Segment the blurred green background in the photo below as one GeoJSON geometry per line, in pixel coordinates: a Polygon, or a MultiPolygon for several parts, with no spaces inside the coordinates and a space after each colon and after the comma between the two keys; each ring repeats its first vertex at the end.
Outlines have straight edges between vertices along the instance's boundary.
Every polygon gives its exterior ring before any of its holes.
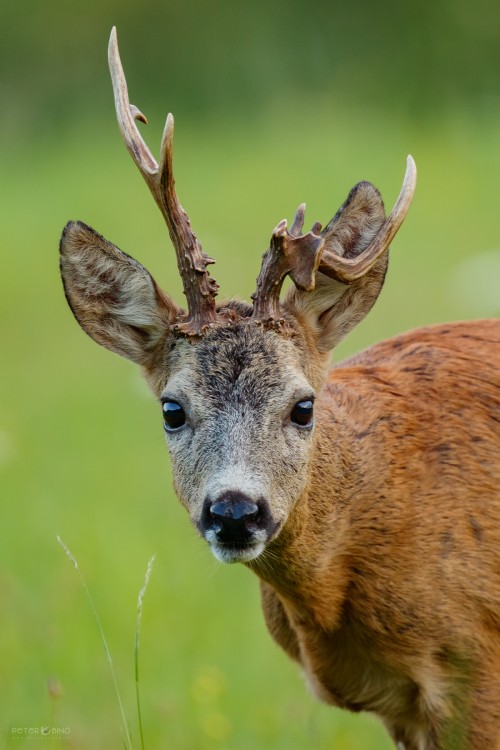
{"type": "Polygon", "coordinates": [[[174,258],[160,214],[119,139],[105,54],[110,30],[116,23],[132,100],[150,117],[145,139],[157,153],[164,119],[170,109],[176,115],[176,175],[179,195],[207,252],[218,258],[213,272],[224,296],[250,296],[272,228],[306,199],[310,221],[328,221],[356,182],[365,178],[377,184],[390,208],[399,191],[408,151],[415,157],[419,171],[418,195],[395,243],[386,287],[373,312],[338,350],[336,359],[410,327],[451,319],[499,315],[500,237],[498,202],[500,179],[500,5],[492,0],[437,0],[431,3],[256,0],[181,1],[79,0],[3,0],[0,9],[1,179],[0,369],[0,585],[2,608],[0,639],[0,741],[5,747],[122,748],[119,714],[102,644],[77,574],[55,540],[60,533],[79,561],[107,634],[129,719],[135,748],[139,748],[133,693],[133,645],[136,599],[150,555],[158,554],[144,605],[141,653],[141,679],[146,747],[176,750],[382,750],[391,746],[378,721],[325,708],[311,700],[299,673],[267,636],[260,611],[257,581],[241,566],[221,567],[197,537],[172,492],[159,410],[133,366],[96,346],[79,329],[67,308],[58,274],[57,245],[67,219],[83,219],[146,265],[165,288],[181,301],[174,258]],[[38,738],[13,731],[45,726],[70,728],[65,739],[38,738]]]}

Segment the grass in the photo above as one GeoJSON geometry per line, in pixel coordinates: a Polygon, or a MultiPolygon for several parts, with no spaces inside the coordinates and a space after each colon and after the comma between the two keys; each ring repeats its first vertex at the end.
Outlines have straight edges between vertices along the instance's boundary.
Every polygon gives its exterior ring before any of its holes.
{"type": "MultiPolygon", "coordinates": [[[[132,750],[132,743],[127,719],[113,664],[111,653],[108,644],[98,613],[82,572],[76,559],[67,546],[58,535],[57,540],[74,567],[77,573],[98,627],[99,633],[105,652],[119,709],[122,725],[123,744],[127,750],[132,750]]],[[[147,583],[147,579],[139,595],[138,617],[137,621],[134,653],[135,661],[136,691],[141,743],[143,747],[143,736],[139,697],[138,678],[139,627],[142,610],[142,601],[147,583]]],[[[149,580],[150,566],[148,567],[147,576],[149,580]]]]}
{"type": "Polygon", "coordinates": [[[136,699],[138,722],[139,734],[141,746],[141,750],[145,750],[144,733],[142,719],[140,695],[139,666],[140,632],[142,617],[143,601],[149,582],[150,577],[155,559],[155,555],[152,556],[148,564],[143,585],[139,593],[137,605],[137,614],[135,634],[134,649],[135,682],[136,692],[136,699]]]}
{"type": "MultiPolygon", "coordinates": [[[[0,588],[3,608],[1,632],[0,741],[7,747],[33,746],[29,738],[11,731],[55,722],[71,731],[57,745],[78,750],[110,750],[121,747],[120,722],[106,663],[79,582],[52,540],[58,531],[85,563],[86,579],[107,636],[126,712],[135,701],[133,632],[137,615],[132,605],[141,586],[143,561],[159,550],[141,628],[141,714],[147,746],[183,750],[307,750],[386,750],[391,746],[381,725],[371,717],[351,715],[318,705],[308,695],[299,672],[274,645],[264,628],[256,580],[243,567],[217,565],[193,530],[173,493],[158,408],[132,365],[100,349],[79,330],[66,305],[57,270],[57,244],[63,224],[72,217],[85,220],[147,266],[166,289],[181,300],[174,259],[160,215],[119,140],[111,108],[97,122],[59,136],[58,141],[30,144],[5,156],[2,185],[2,273],[0,279],[0,330],[2,358],[0,397],[0,490],[2,505],[0,588]],[[47,680],[62,686],[55,720],[47,680]]],[[[413,153],[419,169],[417,197],[392,251],[391,268],[382,297],[368,317],[339,349],[338,358],[406,328],[442,320],[498,314],[498,304],[481,290],[487,276],[466,279],[467,296],[456,286],[465,262],[476,254],[496,256],[500,241],[496,203],[500,178],[500,153],[496,123],[455,118],[419,128],[371,113],[323,112],[314,106],[315,117],[299,123],[272,116],[251,122],[176,123],[176,176],[180,196],[207,251],[218,259],[214,271],[224,294],[249,297],[272,227],[307,199],[309,221],[330,219],[355,182],[366,177],[378,186],[390,206],[399,191],[407,152],[413,153]]],[[[146,135],[153,150],[159,142],[160,122],[146,135]]]]}
{"type": "MultiPolygon", "coordinates": [[[[82,572],[76,559],[62,539],[57,535],[57,540],[78,574],[82,586],[95,619],[106,656],[120,713],[123,744],[127,750],[133,750],[134,745],[132,741],[127,718],[112,659],[111,653],[97,610],[82,572]]],[[[155,559],[154,555],[150,560],[147,567],[143,585],[139,592],[137,603],[137,612],[134,645],[134,666],[138,732],[141,750],[145,750],[144,735],[140,698],[139,671],[140,631],[142,617],[143,603],[155,559]]],[[[56,726],[52,721],[51,726],[56,726]]]]}

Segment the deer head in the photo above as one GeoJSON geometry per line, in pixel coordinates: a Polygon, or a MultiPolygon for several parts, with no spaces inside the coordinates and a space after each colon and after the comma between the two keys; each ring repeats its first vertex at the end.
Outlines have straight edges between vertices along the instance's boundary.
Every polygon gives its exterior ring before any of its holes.
{"type": "Polygon", "coordinates": [[[263,260],[252,304],[235,300],[216,305],[217,285],[206,268],[214,261],[204,253],[177,198],[173,174],[173,116],[168,114],[157,164],[139,132],[134,120],[147,121],[143,114],[130,103],[113,28],[109,48],[109,60],[119,126],[126,145],[163,214],[174,247],[187,301],[185,312],[160,288],[146,269],[82,222],[68,222],[61,239],[61,271],[67,300],[79,324],[95,341],[140,365],[161,406],[176,491],[199,532],[209,542],[216,557],[228,563],[256,559],[282,529],[308,483],[308,468],[314,445],[314,400],[319,396],[330,350],[368,313],[381,291],[388,263],[388,246],[404,220],[413,195],[417,171],[410,156],[398,202],[387,219],[379,192],[368,181],[357,184],[324,230],[317,222],[309,232],[303,233],[305,205],[301,205],[289,230],[284,220],[275,228],[263,260]],[[281,287],[288,274],[294,283],[282,300],[281,287]]]}

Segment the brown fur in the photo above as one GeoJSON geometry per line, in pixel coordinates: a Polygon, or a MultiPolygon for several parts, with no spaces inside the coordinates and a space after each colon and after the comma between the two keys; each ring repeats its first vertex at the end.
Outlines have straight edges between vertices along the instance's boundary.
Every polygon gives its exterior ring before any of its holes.
{"type": "Polygon", "coordinates": [[[316,427],[316,440],[308,487],[294,508],[281,535],[250,565],[263,580],[263,605],[270,632],[291,657],[301,662],[315,692],[325,701],[354,710],[371,710],[382,716],[394,738],[410,748],[500,748],[500,461],[500,321],[480,321],[422,329],[377,345],[331,370],[322,392],[316,427]]]}
{"type": "MultiPolygon", "coordinates": [[[[226,555],[226,562],[241,559],[261,578],[264,615],[273,638],[303,667],[313,691],[324,701],[355,711],[371,710],[382,718],[395,741],[408,750],[499,750],[500,741],[500,321],[480,321],[421,329],[379,344],[327,372],[329,350],[370,310],[382,287],[387,265],[387,252],[366,275],[347,285],[318,273],[314,292],[290,291],[282,306],[283,331],[256,323],[247,304],[235,301],[223,304],[225,324],[206,331],[197,343],[188,343],[172,325],[180,311],[142,267],[84,224],[70,223],[61,240],[61,267],[68,301],[84,330],[101,344],[140,364],[155,395],[182,402],[189,419],[185,430],[168,437],[176,490],[198,529],[206,500],[234,490],[266,505],[271,530],[253,558],[226,555]],[[298,430],[289,417],[293,404],[315,393],[315,430],[298,430]]],[[[379,192],[365,185],[353,193],[331,224],[330,251],[351,257],[363,251],[385,218],[379,192]]]]}

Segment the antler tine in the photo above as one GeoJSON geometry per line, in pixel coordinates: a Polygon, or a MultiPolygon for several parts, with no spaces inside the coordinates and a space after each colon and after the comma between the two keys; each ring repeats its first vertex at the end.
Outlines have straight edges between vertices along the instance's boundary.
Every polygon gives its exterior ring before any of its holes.
{"type": "Polygon", "coordinates": [[[127,149],[147,182],[150,183],[149,177],[158,172],[158,165],[140,134],[135,122],[136,119],[147,124],[147,119],[138,108],[130,104],[127,85],[119,53],[116,27],[112,27],[108,49],[108,60],[115,100],[115,107],[119,128],[127,149]]]}
{"type": "Polygon", "coordinates": [[[282,220],[274,230],[269,248],[264,255],[260,273],[257,282],[257,289],[252,298],[254,302],[253,319],[260,323],[282,325],[279,297],[284,278],[288,273],[299,290],[312,291],[315,286],[315,275],[318,270],[327,275],[344,283],[350,283],[361,277],[371,269],[386,250],[402,224],[412,200],[416,184],[416,165],[410,154],[407,158],[406,173],[400,193],[393,210],[370,245],[357,258],[343,258],[325,246],[329,231],[329,225],[321,233],[321,224],[315,223],[310,232],[304,235],[300,234],[304,225],[305,204],[300,204],[289,232],[286,220],[282,220]]]}
{"type": "Polygon", "coordinates": [[[190,226],[189,218],[177,198],[173,173],[173,142],[174,120],[172,114],[168,114],[162,139],[160,164],[157,163],[139,132],[134,120],[147,123],[147,119],[138,108],[130,104],[125,76],[119,55],[116,28],[112,28],[108,51],[109,67],[113,86],[116,112],[119,128],[127,149],[146,182],[165,219],[176,254],[178,266],[188,304],[188,318],[176,324],[176,330],[189,337],[198,337],[218,320],[215,308],[215,297],[219,288],[216,281],[210,277],[206,267],[215,261],[202,252],[201,246],[190,226]]]}
{"type": "Polygon", "coordinates": [[[293,237],[297,237],[301,234],[303,227],[305,216],[306,203],[301,203],[298,208],[295,215],[294,220],[290,229],[290,233],[293,237]]]}
{"type": "Polygon", "coordinates": [[[324,241],[322,237],[311,231],[304,235],[300,234],[304,222],[305,204],[300,204],[289,232],[286,220],[282,220],[273,231],[269,248],[264,254],[260,273],[257,282],[257,290],[252,296],[254,303],[253,319],[258,323],[281,326],[283,322],[280,307],[280,292],[285,277],[289,274],[296,286],[306,292],[314,289],[316,272],[319,264],[324,241]]]}
{"type": "Polygon", "coordinates": [[[405,176],[399,196],[391,213],[370,245],[358,256],[354,258],[344,258],[325,248],[319,266],[319,271],[344,283],[350,283],[366,274],[376,263],[381,256],[387,249],[402,224],[410,206],[415,190],[417,173],[415,163],[411,155],[408,155],[405,176]]]}

